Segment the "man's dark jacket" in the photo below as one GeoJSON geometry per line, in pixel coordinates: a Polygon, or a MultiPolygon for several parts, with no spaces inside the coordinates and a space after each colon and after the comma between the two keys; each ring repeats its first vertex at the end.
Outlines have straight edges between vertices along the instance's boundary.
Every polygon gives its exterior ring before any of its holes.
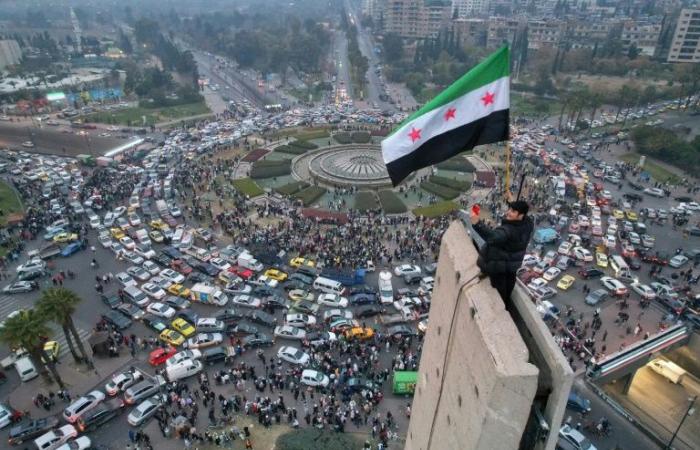
{"type": "Polygon", "coordinates": [[[533,221],[528,215],[521,220],[511,221],[504,219],[499,227],[492,229],[482,222],[473,225],[473,229],[483,238],[486,243],[480,251],[477,263],[482,272],[488,275],[510,273],[515,273],[521,265],[534,228],[533,221]]]}

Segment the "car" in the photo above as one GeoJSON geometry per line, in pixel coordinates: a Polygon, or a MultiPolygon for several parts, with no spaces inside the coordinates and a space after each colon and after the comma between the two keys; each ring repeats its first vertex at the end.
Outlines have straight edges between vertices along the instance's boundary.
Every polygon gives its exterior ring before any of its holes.
{"type": "Polygon", "coordinates": [[[165,238],[161,232],[157,230],[153,230],[148,233],[149,238],[153,241],[157,243],[163,243],[165,239],[165,238]]]}
{"type": "Polygon", "coordinates": [[[43,236],[43,239],[48,241],[49,240],[53,240],[54,237],[62,233],[66,233],[66,232],[63,226],[50,226],[46,228],[46,232],[43,236]]]}
{"type": "Polygon", "coordinates": [[[295,257],[297,258],[293,258],[289,261],[289,265],[294,268],[298,268],[304,266],[311,268],[315,268],[316,264],[315,261],[301,257],[295,257]]]}
{"type": "Polygon", "coordinates": [[[543,279],[547,281],[551,281],[553,280],[561,274],[561,269],[560,269],[556,267],[552,267],[548,269],[547,269],[542,276],[543,279]]]}
{"type": "Polygon", "coordinates": [[[380,303],[380,299],[376,293],[358,293],[351,296],[349,300],[350,304],[354,306],[363,305],[367,305],[376,304],[380,303]]]}
{"type": "Polygon", "coordinates": [[[374,338],[375,333],[374,329],[367,327],[354,327],[344,331],[344,335],[347,340],[352,340],[356,339],[361,340],[366,340],[374,338]]]}
{"type": "Polygon", "coordinates": [[[398,277],[402,277],[406,275],[418,274],[419,275],[421,274],[421,270],[419,266],[415,265],[405,264],[404,265],[398,266],[394,268],[394,275],[398,277]]]}
{"type": "Polygon", "coordinates": [[[268,269],[263,275],[273,280],[275,280],[281,282],[285,281],[288,277],[288,274],[280,270],[276,269],[268,269]]]}
{"type": "Polygon", "coordinates": [[[118,272],[115,277],[120,284],[124,287],[131,286],[136,286],[137,284],[136,280],[130,275],[125,272],[118,272]]]}
{"type": "Polygon", "coordinates": [[[77,233],[75,233],[61,232],[54,236],[52,240],[56,243],[65,243],[74,241],[78,240],[79,237],[77,233]]]}
{"type": "Polygon", "coordinates": [[[176,365],[185,360],[191,359],[192,360],[200,359],[203,353],[196,349],[191,349],[189,350],[183,350],[174,355],[166,361],[166,367],[170,367],[176,365]]]}
{"type": "Polygon", "coordinates": [[[327,387],[330,382],[330,378],[326,375],[321,372],[315,370],[307,369],[302,372],[300,378],[300,382],[308,386],[315,387],[327,387]]]}
{"type": "Polygon", "coordinates": [[[337,336],[335,333],[326,331],[314,331],[307,334],[305,344],[314,348],[317,349],[323,348],[333,342],[337,341],[337,336]]]}
{"type": "Polygon", "coordinates": [[[308,364],[310,360],[310,355],[295,347],[291,346],[281,346],[277,353],[278,358],[288,362],[292,364],[304,366],[308,364]]]}
{"type": "Polygon", "coordinates": [[[573,285],[575,281],[575,277],[571,276],[573,275],[566,274],[561,278],[557,284],[557,288],[561,289],[562,290],[567,290],[573,285]]]}
{"type": "Polygon", "coordinates": [[[150,314],[146,314],[142,319],[143,324],[154,331],[159,334],[164,330],[168,328],[168,323],[163,320],[163,318],[150,314]]]}
{"type": "Polygon", "coordinates": [[[576,450],[597,450],[596,448],[584,435],[574,428],[572,428],[568,425],[564,425],[560,428],[559,435],[559,439],[567,443],[572,446],[576,450]]]}
{"type": "Polygon", "coordinates": [[[236,323],[241,319],[247,318],[247,311],[242,309],[229,308],[219,312],[215,316],[216,319],[222,322],[226,325],[230,325],[236,323]]]}
{"type": "MultiPolygon", "coordinates": [[[[147,306],[146,311],[154,315],[168,319],[171,319],[176,313],[175,309],[163,303],[157,302],[153,302],[147,306]]],[[[145,288],[145,285],[142,287],[145,288]]]]}
{"type": "Polygon", "coordinates": [[[30,292],[38,288],[38,284],[34,281],[18,281],[8,285],[3,288],[2,292],[8,294],[12,294],[25,293],[30,292]]]}
{"type": "Polygon", "coordinates": [[[79,398],[65,408],[61,416],[68,422],[72,424],[76,422],[81,415],[98,405],[99,403],[105,399],[105,394],[98,390],[94,390],[89,393],[79,398]]]}
{"type": "Polygon", "coordinates": [[[596,265],[600,267],[607,268],[608,266],[608,256],[605,254],[600,252],[596,252],[595,257],[596,255],[596,265]]]}
{"type": "Polygon", "coordinates": [[[226,330],[226,334],[236,336],[245,336],[259,333],[260,331],[257,326],[243,322],[236,325],[231,324],[226,330]]]}
{"type": "Polygon", "coordinates": [[[584,268],[580,270],[579,270],[578,274],[584,279],[595,278],[603,276],[606,273],[601,270],[594,267],[587,267],[589,268],[584,268]]]}
{"type": "Polygon", "coordinates": [[[395,340],[402,339],[408,337],[414,336],[415,332],[411,328],[406,325],[397,325],[390,327],[386,330],[386,336],[387,336],[395,340]]]}
{"type": "Polygon", "coordinates": [[[34,420],[25,423],[21,423],[10,428],[8,439],[8,443],[11,445],[17,445],[41,435],[54,428],[59,425],[59,419],[55,416],[50,416],[43,418],[34,420]]]}
{"type": "Polygon", "coordinates": [[[129,414],[127,418],[128,423],[133,426],[139,426],[146,422],[151,417],[161,408],[164,402],[161,395],[155,395],[138,404],[129,414]]]}
{"type": "Polygon", "coordinates": [[[175,296],[178,296],[182,298],[189,298],[191,293],[190,289],[185,287],[181,284],[174,283],[176,284],[172,284],[167,288],[167,292],[175,296]]]}
{"type": "Polygon", "coordinates": [[[590,251],[582,247],[578,246],[573,249],[573,254],[576,259],[580,261],[588,262],[592,262],[593,260],[593,256],[590,251]]]}
{"type": "Polygon", "coordinates": [[[288,292],[288,296],[290,300],[297,301],[303,300],[314,301],[314,294],[304,289],[293,289],[288,292]]]}
{"type": "Polygon", "coordinates": [[[101,316],[104,321],[116,327],[117,329],[122,330],[127,328],[132,325],[132,321],[127,317],[116,309],[115,309],[102,314],[101,316]]]}
{"type": "Polygon", "coordinates": [[[38,450],[54,450],[72,438],[74,438],[79,434],[73,425],[68,424],[56,429],[54,429],[42,435],[34,440],[34,444],[38,450]]]}
{"type": "Polygon", "coordinates": [[[365,391],[375,392],[381,389],[380,385],[369,379],[365,378],[356,377],[352,377],[346,380],[344,388],[344,392],[355,393],[361,393],[365,391]]]}
{"type": "Polygon", "coordinates": [[[266,347],[270,347],[274,344],[274,340],[265,334],[261,333],[251,335],[247,336],[242,339],[242,344],[244,348],[266,347]]]}
{"type": "Polygon", "coordinates": [[[547,283],[544,279],[540,278],[534,278],[528,283],[527,287],[532,291],[534,291],[545,286],[546,286],[547,283]]]}
{"type": "Polygon", "coordinates": [[[657,197],[661,198],[665,196],[665,192],[661,189],[657,188],[646,188],[642,191],[646,194],[657,197]]]}
{"type": "Polygon", "coordinates": [[[313,314],[317,313],[320,307],[317,303],[311,301],[305,300],[300,301],[296,302],[292,305],[291,309],[300,313],[313,314]]]}
{"type": "Polygon", "coordinates": [[[187,309],[191,304],[189,300],[181,296],[177,296],[169,295],[162,301],[167,305],[177,310],[187,309]]]}
{"type": "Polygon", "coordinates": [[[635,222],[638,220],[638,216],[636,212],[630,210],[626,210],[625,213],[626,218],[630,221],[635,222]]]}
{"type": "Polygon", "coordinates": [[[199,349],[221,344],[223,341],[223,335],[220,333],[200,333],[192,337],[187,340],[187,347],[191,349],[199,349]]]}
{"type": "Polygon", "coordinates": [[[656,292],[649,286],[645,284],[637,283],[632,283],[630,286],[633,291],[640,295],[643,299],[648,300],[652,300],[656,298],[656,292]]]}
{"type": "MultiPolygon", "coordinates": [[[[164,348],[162,347],[157,348],[150,353],[148,358],[149,362],[152,366],[158,366],[164,364],[169,358],[173,356],[178,352],[176,348],[169,346],[164,348]]],[[[127,403],[132,403],[134,402],[129,402],[127,399],[127,403]]]]}
{"type": "MultiPolygon", "coordinates": [[[[567,241],[563,241],[559,246],[557,251],[558,253],[566,256],[570,255],[571,252],[573,248],[573,244],[567,241]]],[[[534,259],[535,258],[530,255],[529,256],[534,259]]],[[[525,264],[525,260],[523,260],[523,264],[525,264]]]]}
{"type": "Polygon", "coordinates": [[[522,266],[528,267],[533,266],[539,263],[540,261],[539,257],[535,256],[537,255],[526,254],[523,259],[522,266]]]}
{"type": "Polygon", "coordinates": [[[274,335],[277,337],[288,339],[304,340],[306,336],[305,330],[295,327],[288,325],[282,325],[274,328],[274,335]]]}
{"type": "Polygon", "coordinates": [[[160,276],[170,281],[175,284],[182,284],[185,280],[185,276],[179,273],[174,270],[169,268],[165,268],[160,272],[160,276]]]}
{"type": "Polygon", "coordinates": [[[145,312],[137,306],[133,304],[127,303],[122,303],[116,307],[116,311],[117,310],[132,320],[139,320],[143,318],[145,314],[145,312]]]}
{"type": "Polygon", "coordinates": [[[312,326],[316,324],[316,316],[300,313],[292,313],[285,316],[285,324],[290,325],[296,327],[301,327],[312,326]]]}
{"type": "Polygon", "coordinates": [[[123,400],[118,398],[114,398],[103,402],[80,417],[76,423],[76,427],[82,432],[90,431],[96,429],[109,421],[118,415],[123,411],[125,404],[123,400]]]}
{"type": "Polygon", "coordinates": [[[668,264],[669,266],[675,268],[679,268],[689,262],[689,258],[685,255],[679,254],[680,255],[676,255],[671,258],[668,264]]]}
{"type": "Polygon", "coordinates": [[[367,318],[376,316],[383,313],[384,309],[380,306],[376,304],[372,304],[370,305],[366,305],[356,309],[355,313],[355,317],[360,318],[367,318]]]}
{"type": "Polygon", "coordinates": [[[567,402],[567,407],[579,413],[586,414],[591,411],[590,400],[583,397],[578,393],[572,389],[569,394],[567,402]]]}
{"type": "Polygon", "coordinates": [[[536,274],[541,275],[550,267],[550,265],[548,261],[542,260],[536,264],[532,267],[532,271],[536,274]]]}
{"type": "Polygon", "coordinates": [[[32,259],[16,268],[16,272],[19,274],[26,272],[31,272],[39,270],[46,270],[46,262],[40,259],[32,259]]]}
{"type": "Polygon", "coordinates": [[[317,302],[322,305],[329,306],[335,308],[344,308],[348,306],[348,298],[340,296],[336,294],[329,294],[319,294],[317,302]]]}
{"type": "Polygon", "coordinates": [[[628,289],[620,281],[614,278],[608,276],[604,276],[599,279],[601,283],[612,295],[619,296],[623,296],[628,293],[628,289]]]}
{"type": "MultiPolygon", "coordinates": [[[[287,283],[290,281],[298,281],[306,285],[307,286],[309,286],[313,284],[314,278],[308,275],[306,275],[302,273],[297,272],[289,276],[287,283]]],[[[239,272],[239,276],[243,276],[240,274],[239,272]]]]}
{"type": "Polygon", "coordinates": [[[285,310],[291,308],[291,303],[287,300],[277,295],[272,295],[274,296],[269,296],[262,299],[262,309],[270,308],[273,310],[281,309],[285,310]]]}
{"type": "Polygon", "coordinates": [[[608,297],[608,292],[604,289],[598,289],[588,294],[585,298],[585,303],[592,306],[596,306],[596,305],[604,300],[608,297]]]}
{"type": "Polygon", "coordinates": [[[152,276],[155,276],[159,274],[161,269],[155,262],[148,260],[149,261],[144,261],[142,264],[142,268],[152,276]]]}
{"type": "Polygon", "coordinates": [[[235,295],[231,300],[233,304],[240,307],[249,308],[259,308],[261,305],[261,299],[257,298],[250,295],[240,294],[242,295],[235,295]]]}
{"type": "Polygon", "coordinates": [[[141,267],[137,266],[132,266],[128,268],[127,268],[126,272],[130,275],[136,279],[140,281],[146,281],[150,278],[150,274],[145,270],[141,267]]]}
{"type": "Polygon", "coordinates": [[[110,396],[114,396],[125,390],[132,385],[144,378],[142,372],[135,370],[127,370],[125,371],[114,374],[109,382],[105,386],[105,392],[110,396]]]}
{"type": "Polygon", "coordinates": [[[354,318],[352,311],[348,310],[334,309],[324,311],[323,316],[323,322],[331,322],[340,319],[346,319],[350,320],[354,318]]]}
{"type": "Polygon", "coordinates": [[[159,286],[155,284],[151,283],[146,283],[141,286],[141,290],[144,292],[150,297],[156,300],[161,300],[166,296],[166,292],[159,286]]]}
{"type": "Polygon", "coordinates": [[[553,297],[557,295],[557,291],[555,289],[548,286],[544,286],[530,292],[532,296],[535,300],[545,300],[553,297]]]}

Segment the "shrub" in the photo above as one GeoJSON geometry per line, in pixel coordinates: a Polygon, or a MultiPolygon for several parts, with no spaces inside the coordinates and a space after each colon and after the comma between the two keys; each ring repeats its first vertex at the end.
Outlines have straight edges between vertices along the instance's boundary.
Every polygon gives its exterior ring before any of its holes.
{"type": "Polygon", "coordinates": [[[309,129],[305,129],[300,131],[294,135],[297,139],[304,140],[308,140],[325,138],[329,138],[329,133],[328,129],[322,128],[313,128],[309,129]]]}
{"type": "Polygon", "coordinates": [[[460,191],[464,191],[468,189],[470,185],[469,181],[464,181],[450,178],[446,177],[433,175],[429,179],[430,182],[436,184],[460,191]]]}
{"type": "Polygon", "coordinates": [[[296,193],[305,188],[309,187],[309,184],[303,181],[294,182],[280,186],[281,187],[274,188],[274,191],[283,195],[292,195],[296,193]]]}
{"type": "Polygon", "coordinates": [[[294,194],[294,197],[301,200],[305,206],[309,206],[318,200],[322,196],[326,193],[326,189],[316,186],[311,186],[307,188],[294,194]]]}
{"type": "Polygon", "coordinates": [[[353,133],[352,134],[352,140],[354,143],[363,144],[369,143],[371,138],[370,134],[366,132],[355,132],[353,133]]]}
{"type": "Polygon", "coordinates": [[[291,159],[285,159],[281,160],[261,160],[254,163],[251,172],[250,177],[255,179],[266,178],[271,178],[273,177],[287,175],[291,173],[291,159]]]}
{"type": "Polygon", "coordinates": [[[247,195],[252,198],[264,194],[264,190],[259,186],[250,178],[243,178],[241,179],[236,179],[232,181],[233,187],[242,194],[247,195]]]}
{"type": "Polygon", "coordinates": [[[458,205],[451,201],[444,201],[436,203],[426,206],[413,209],[413,214],[416,216],[421,216],[430,218],[445,215],[453,212],[459,209],[458,205]]]}
{"type": "Polygon", "coordinates": [[[474,172],[475,168],[467,159],[459,155],[456,156],[438,164],[435,166],[439,169],[457,171],[462,172],[474,172]]]}
{"type": "Polygon", "coordinates": [[[354,200],[354,208],[361,211],[373,210],[378,208],[378,203],[375,195],[371,192],[362,191],[357,193],[354,200]]]}
{"type": "Polygon", "coordinates": [[[282,450],[337,450],[356,449],[362,447],[362,440],[352,433],[339,433],[326,430],[320,430],[313,428],[305,428],[288,432],[280,436],[275,443],[275,448],[282,450]]]}
{"type": "Polygon", "coordinates": [[[277,152],[281,152],[295,155],[299,155],[307,152],[307,149],[302,148],[290,145],[282,145],[275,148],[276,153],[277,152]]]}
{"type": "Polygon", "coordinates": [[[406,212],[407,208],[403,201],[391,190],[383,190],[378,193],[380,203],[385,213],[390,214],[398,214],[406,212]]]}
{"type": "Polygon", "coordinates": [[[460,192],[454,189],[444,186],[427,181],[426,182],[422,182],[420,186],[424,190],[441,197],[444,199],[449,200],[456,198],[460,193],[460,192]]]}
{"type": "Polygon", "coordinates": [[[299,148],[307,150],[313,150],[318,148],[318,145],[315,144],[311,142],[309,142],[305,140],[297,140],[287,144],[290,146],[299,148]]]}
{"type": "Polygon", "coordinates": [[[352,136],[350,133],[346,132],[338,132],[333,135],[333,139],[337,141],[340,144],[344,145],[352,143],[352,136]]]}

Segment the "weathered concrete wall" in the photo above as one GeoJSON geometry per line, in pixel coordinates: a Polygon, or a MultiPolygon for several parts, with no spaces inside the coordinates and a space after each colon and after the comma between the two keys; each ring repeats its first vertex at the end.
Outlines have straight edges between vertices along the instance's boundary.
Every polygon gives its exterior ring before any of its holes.
{"type": "Polygon", "coordinates": [[[406,444],[406,450],[449,449],[514,450],[518,448],[537,389],[539,371],[529,360],[529,353],[510,315],[506,312],[502,301],[487,279],[479,281],[476,277],[479,271],[476,265],[477,254],[461,223],[455,222],[449,228],[443,238],[430,316],[430,323],[424,345],[406,444]]]}

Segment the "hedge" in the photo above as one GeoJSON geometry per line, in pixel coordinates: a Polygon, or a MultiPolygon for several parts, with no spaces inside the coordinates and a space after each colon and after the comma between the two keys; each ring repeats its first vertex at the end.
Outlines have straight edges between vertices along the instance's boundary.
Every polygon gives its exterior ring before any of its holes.
{"type": "Polygon", "coordinates": [[[318,200],[322,196],[326,193],[326,189],[316,186],[311,186],[303,190],[294,194],[294,197],[301,200],[305,206],[309,206],[318,200]]]}
{"type": "Polygon", "coordinates": [[[403,201],[391,190],[383,190],[378,193],[379,200],[383,209],[385,213],[390,214],[396,214],[405,213],[407,210],[407,208],[403,201]]]}
{"type": "Polygon", "coordinates": [[[318,145],[315,144],[311,142],[309,142],[305,140],[296,140],[294,141],[289,143],[288,145],[290,146],[299,148],[307,150],[313,150],[318,148],[318,145]]]}
{"type": "Polygon", "coordinates": [[[444,199],[449,200],[453,199],[459,196],[460,192],[454,189],[444,186],[427,181],[421,183],[420,187],[424,190],[441,197],[444,199]]]}
{"type": "Polygon", "coordinates": [[[328,138],[330,134],[328,129],[324,128],[318,129],[305,129],[299,132],[294,135],[297,139],[306,140],[319,139],[324,138],[328,138]]]}
{"type": "Polygon", "coordinates": [[[275,443],[275,448],[279,450],[337,450],[358,449],[362,447],[362,439],[353,433],[340,433],[327,430],[319,430],[315,428],[303,428],[282,434],[275,443]]]}
{"type": "Polygon", "coordinates": [[[344,145],[352,143],[352,136],[350,133],[346,132],[338,132],[333,135],[333,139],[337,141],[339,144],[343,144],[344,145]]]}
{"type": "Polygon", "coordinates": [[[283,195],[292,195],[296,193],[305,188],[309,187],[309,184],[303,181],[294,182],[280,186],[281,187],[274,188],[274,191],[283,195]]]}
{"type": "Polygon", "coordinates": [[[371,138],[370,134],[366,132],[355,132],[353,133],[352,134],[352,140],[354,143],[363,144],[369,143],[371,138]]]}
{"type": "Polygon", "coordinates": [[[439,169],[457,171],[462,172],[473,172],[477,169],[465,158],[459,155],[456,156],[438,164],[435,166],[439,169]]]}
{"type": "Polygon", "coordinates": [[[304,148],[294,146],[290,145],[283,145],[276,147],[274,150],[277,152],[281,152],[295,155],[299,155],[307,152],[308,150],[304,148]]]}
{"type": "Polygon", "coordinates": [[[467,181],[459,180],[446,177],[433,175],[429,179],[430,182],[436,184],[450,188],[455,190],[464,191],[470,187],[470,183],[467,181]]]}
{"type": "Polygon", "coordinates": [[[250,177],[255,179],[266,178],[271,178],[273,177],[287,175],[291,173],[291,159],[285,159],[281,160],[262,160],[254,163],[251,172],[250,177]]]}
{"type": "Polygon", "coordinates": [[[232,181],[233,187],[242,194],[247,195],[252,198],[264,194],[264,190],[259,186],[250,178],[243,178],[241,179],[236,179],[232,181]]]}
{"type": "Polygon", "coordinates": [[[413,214],[416,216],[421,216],[430,218],[432,217],[436,217],[448,214],[459,209],[459,206],[455,203],[451,201],[444,201],[426,206],[413,209],[413,214]]]}
{"type": "Polygon", "coordinates": [[[365,211],[369,210],[378,209],[379,205],[375,196],[372,192],[367,192],[363,191],[356,194],[354,200],[354,208],[361,211],[365,211]]]}

